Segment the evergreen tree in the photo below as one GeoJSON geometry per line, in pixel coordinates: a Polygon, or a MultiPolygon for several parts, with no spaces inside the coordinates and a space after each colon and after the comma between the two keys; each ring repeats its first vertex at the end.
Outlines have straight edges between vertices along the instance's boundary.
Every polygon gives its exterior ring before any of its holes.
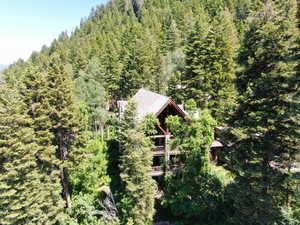
{"type": "Polygon", "coordinates": [[[122,201],[123,217],[124,224],[134,224],[138,225],[151,224],[155,210],[154,209],[154,200],[157,188],[154,180],[150,176],[152,162],[151,143],[149,139],[143,134],[136,120],[136,107],[133,102],[129,102],[126,108],[123,122],[125,125],[122,130],[123,141],[122,142],[122,153],[120,169],[121,169],[121,178],[125,187],[122,201]]]}
{"type": "Polygon", "coordinates": [[[234,84],[235,80],[235,73],[236,65],[235,60],[237,52],[237,38],[235,28],[232,17],[229,11],[225,10],[220,14],[219,18],[214,23],[214,27],[205,25],[205,21],[200,23],[198,22],[195,24],[194,29],[189,38],[186,50],[186,70],[183,76],[183,83],[187,91],[187,99],[193,98],[201,108],[209,108],[216,119],[221,122],[225,121],[235,102],[235,88],[234,84]]]}
{"type": "Polygon", "coordinates": [[[52,125],[51,131],[55,137],[54,141],[54,145],[57,146],[57,153],[58,157],[61,162],[60,170],[61,180],[63,187],[63,196],[66,202],[67,207],[71,207],[70,197],[70,193],[68,181],[68,176],[67,165],[65,164],[68,160],[68,155],[71,150],[72,145],[80,127],[78,119],[78,115],[76,111],[73,93],[74,88],[71,79],[71,74],[66,70],[66,66],[62,62],[62,56],[57,54],[53,54],[50,60],[49,68],[47,68],[47,73],[48,97],[49,97],[51,110],[49,116],[49,120],[51,121],[52,125]]]}
{"type": "Polygon", "coordinates": [[[168,88],[167,93],[168,96],[172,97],[172,98],[177,104],[182,103],[182,102],[184,98],[184,91],[182,87],[181,80],[181,75],[182,75],[180,71],[177,71],[173,73],[170,79],[168,88]]]}
{"type": "Polygon", "coordinates": [[[112,102],[114,103],[122,97],[122,93],[120,93],[120,79],[123,68],[123,64],[121,62],[119,58],[119,55],[117,51],[113,46],[109,41],[106,52],[104,53],[105,57],[103,61],[105,72],[103,76],[104,84],[104,86],[108,92],[112,102]]]}
{"type": "Polygon", "coordinates": [[[23,113],[27,113],[33,121],[31,126],[33,129],[36,137],[35,142],[38,146],[38,149],[36,155],[38,167],[41,173],[40,183],[41,187],[40,195],[44,200],[42,204],[43,213],[39,214],[40,221],[46,221],[50,224],[54,224],[57,220],[56,216],[63,214],[64,208],[64,202],[61,195],[62,191],[59,168],[60,162],[56,155],[58,150],[54,144],[55,138],[54,134],[52,133],[53,125],[50,116],[53,109],[51,106],[53,103],[49,97],[49,89],[46,85],[48,84],[45,73],[38,72],[39,68],[31,66],[23,73],[25,73],[20,92],[22,100],[26,105],[26,111],[23,113]]]}
{"type": "Polygon", "coordinates": [[[267,1],[264,6],[259,12],[252,15],[248,22],[248,29],[244,39],[242,56],[245,68],[242,79],[243,83],[240,88],[244,93],[244,98],[234,118],[234,127],[233,134],[236,135],[237,141],[231,155],[231,166],[237,175],[237,187],[234,193],[234,203],[236,208],[235,223],[240,224],[285,224],[286,215],[282,212],[287,209],[287,215],[291,216],[291,197],[292,193],[291,170],[295,153],[300,151],[299,134],[299,108],[296,95],[299,90],[299,75],[295,72],[294,49],[298,32],[296,28],[296,4],[294,0],[288,1],[267,1]]]}
{"type": "MultiPolygon", "coordinates": [[[[62,219],[62,214],[61,210],[52,209],[56,206],[62,205],[60,198],[55,196],[60,193],[60,187],[46,181],[50,180],[42,173],[42,168],[40,168],[37,159],[39,152],[48,150],[48,146],[38,146],[36,142],[34,131],[31,127],[33,123],[29,116],[25,114],[26,110],[26,106],[21,100],[16,91],[10,90],[4,86],[0,86],[1,93],[0,96],[0,167],[1,174],[0,179],[0,224],[53,224],[62,219]],[[52,203],[55,203],[51,206],[48,206],[52,203]]],[[[51,173],[48,177],[53,177],[54,172],[51,173]]],[[[56,180],[50,178],[52,182],[56,180]]]]}
{"type": "Polygon", "coordinates": [[[107,105],[107,95],[98,76],[99,71],[99,67],[93,59],[88,66],[88,70],[84,72],[82,70],[79,74],[79,77],[75,81],[75,92],[77,101],[86,106],[88,120],[88,123],[90,130],[97,134],[101,133],[103,136],[104,128],[105,124],[108,119],[108,113],[105,109],[107,105]]]}
{"type": "Polygon", "coordinates": [[[136,19],[131,18],[128,27],[125,28],[126,30],[122,36],[122,50],[120,54],[122,61],[123,66],[124,64],[123,70],[121,73],[119,84],[120,92],[122,94],[122,98],[125,99],[130,96],[134,93],[139,89],[142,82],[143,76],[139,73],[140,71],[138,62],[137,58],[138,56],[137,52],[136,43],[138,35],[141,31],[140,26],[135,20],[136,19]]]}
{"type": "Polygon", "coordinates": [[[59,55],[55,53],[50,59],[46,69],[30,67],[26,73],[21,90],[22,97],[27,107],[27,113],[33,120],[33,126],[36,136],[36,141],[40,149],[37,154],[38,164],[43,173],[42,179],[45,186],[44,194],[50,198],[45,202],[47,209],[45,213],[59,214],[63,209],[61,198],[62,193],[68,207],[71,206],[66,162],[70,150],[78,129],[80,127],[76,118],[76,113],[74,105],[70,75],[66,70],[59,55]],[[63,191],[61,194],[61,185],[63,185],[63,191]],[[42,70],[44,72],[38,72],[42,70]]]}

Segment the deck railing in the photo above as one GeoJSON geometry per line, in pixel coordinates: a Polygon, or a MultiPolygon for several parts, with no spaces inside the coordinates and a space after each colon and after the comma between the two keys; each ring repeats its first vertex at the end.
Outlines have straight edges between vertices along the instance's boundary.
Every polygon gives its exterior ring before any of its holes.
{"type": "Polygon", "coordinates": [[[153,166],[152,169],[154,171],[163,171],[163,167],[161,166],[153,166]]]}
{"type": "Polygon", "coordinates": [[[154,151],[152,152],[159,151],[164,151],[165,150],[165,146],[156,146],[150,150],[154,151]]]}
{"type": "Polygon", "coordinates": [[[184,165],[182,164],[176,164],[174,165],[170,165],[168,169],[167,169],[162,166],[154,166],[152,167],[152,171],[148,174],[151,176],[158,176],[162,175],[166,172],[170,172],[175,173],[181,169],[182,169],[184,165]]]}

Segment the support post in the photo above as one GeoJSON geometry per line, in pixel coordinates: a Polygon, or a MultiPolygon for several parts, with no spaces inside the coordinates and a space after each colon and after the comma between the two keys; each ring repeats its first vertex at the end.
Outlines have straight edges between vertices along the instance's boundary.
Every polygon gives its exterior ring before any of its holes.
{"type": "Polygon", "coordinates": [[[165,135],[165,160],[166,170],[169,170],[170,152],[169,147],[169,141],[171,136],[169,132],[166,134],[165,135]]]}

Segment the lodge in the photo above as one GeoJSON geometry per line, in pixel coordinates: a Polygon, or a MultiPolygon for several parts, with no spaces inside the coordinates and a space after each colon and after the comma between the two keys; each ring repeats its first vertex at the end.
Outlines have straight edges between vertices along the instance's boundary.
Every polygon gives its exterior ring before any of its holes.
{"type": "MultiPolygon", "coordinates": [[[[185,118],[189,115],[184,109],[183,105],[178,105],[169,97],[141,88],[131,99],[136,103],[137,107],[137,116],[139,120],[143,119],[147,114],[151,113],[155,115],[159,120],[159,124],[157,127],[157,134],[149,137],[154,140],[155,146],[152,150],[153,154],[153,166],[152,164],[153,171],[149,174],[154,177],[163,175],[166,171],[174,172],[179,169],[183,166],[180,162],[176,161],[176,156],[183,154],[177,150],[169,149],[168,143],[173,137],[172,133],[168,129],[165,122],[167,117],[171,115],[176,115],[185,118]]],[[[217,149],[218,149],[224,146],[217,140],[212,143],[211,150],[211,160],[216,161],[217,159],[217,149]]],[[[127,101],[118,101],[119,117],[121,118],[126,106],[127,101]]]]}

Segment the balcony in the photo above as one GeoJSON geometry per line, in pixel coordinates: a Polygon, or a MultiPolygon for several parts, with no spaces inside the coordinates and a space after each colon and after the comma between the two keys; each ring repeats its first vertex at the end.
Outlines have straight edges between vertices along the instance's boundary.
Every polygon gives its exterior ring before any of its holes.
{"type": "Polygon", "coordinates": [[[156,166],[152,167],[153,170],[148,174],[153,177],[154,176],[160,176],[164,174],[164,171],[162,166],[156,166]]]}
{"type": "Polygon", "coordinates": [[[166,171],[166,169],[162,166],[153,166],[152,168],[153,170],[148,174],[153,177],[157,176],[161,176],[162,175],[166,172],[168,172],[175,173],[179,171],[179,170],[183,168],[184,165],[182,164],[177,164],[173,165],[170,165],[168,170],[166,171]]]}
{"type": "Polygon", "coordinates": [[[165,153],[165,146],[154,146],[156,147],[152,148],[152,152],[154,156],[164,155],[165,153]]]}

